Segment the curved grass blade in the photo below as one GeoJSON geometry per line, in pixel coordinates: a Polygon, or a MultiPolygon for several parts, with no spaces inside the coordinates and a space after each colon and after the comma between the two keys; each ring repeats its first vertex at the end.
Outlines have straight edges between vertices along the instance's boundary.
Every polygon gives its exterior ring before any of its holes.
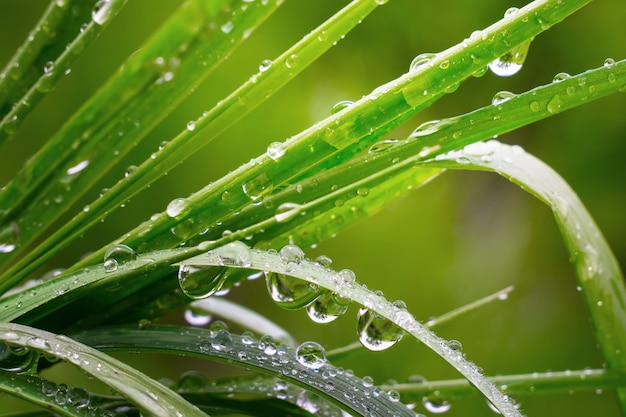
{"type": "MultiPolygon", "coordinates": [[[[586,4],[590,0],[580,0],[564,3],[554,0],[534,1],[522,9],[513,18],[500,21],[482,31],[484,37],[491,40],[487,46],[478,35],[439,54],[430,61],[429,65],[424,65],[380,87],[351,106],[284,142],[284,155],[275,160],[266,155],[261,156],[242,166],[186,199],[186,210],[173,217],[169,217],[166,212],[160,213],[115,242],[135,247],[141,244],[145,250],[176,246],[184,240],[168,232],[177,226],[193,217],[193,224],[185,225],[189,234],[197,234],[231,212],[261,199],[274,189],[296,176],[304,169],[302,161],[307,160],[307,166],[315,164],[369,135],[376,130],[410,114],[414,114],[429,104],[452,86],[457,84],[485,66],[494,59],[506,53],[509,49],[530,39],[586,4]]],[[[102,252],[97,252],[84,263],[94,262],[102,256],[102,252]]]]}
{"type": "Polygon", "coordinates": [[[315,368],[307,367],[299,362],[293,349],[285,347],[274,347],[268,352],[266,342],[258,341],[254,342],[223,330],[217,331],[194,328],[164,327],[148,327],[143,329],[131,328],[107,328],[81,333],[74,336],[79,340],[100,350],[135,350],[177,354],[184,354],[213,360],[253,369],[291,383],[312,392],[333,403],[350,413],[362,416],[414,416],[414,413],[401,403],[395,402],[387,395],[382,393],[374,394],[375,387],[365,387],[360,379],[348,373],[341,372],[328,363],[315,368]],[[325,371],[337,375],[331,379],[323,376],[325,371]]]}
{"type": "Polygon", "coordinates": [[[104,383],[119,393],[141,409],[145,413],[152,415],[185,416],[207,416],[203,412],[172,391],[133,368],[109,356],[90,347],[64,336],[33,328],[13,323],[0,323],[0,341],[53,356],[71,363],[104,383]]]}
{"type": "Polygon", "coordinates": [[[291,334],[277,324],[258,313],[239,304],[227,299],[216,297],[209,297],[209,298],[195,301],[189,304],[189,309],[192,311],[202,315],[217,315],[232,323],[261,335],[268,335],[278,342],[283,343],[290,347],[295,348],[298,344],[291,334]]]}
{"type": "Polygon", "coordinates": [[[224,130],[268,98],[313,62],[379,5],[368,0],[355,0],[273,61],[269,68],[264,68],[254,75],[250,79],[211,110],[194,122],[194,130],[185,129],[163,149],[138,167],[131,176],[122,179],[103,196],[91,204],[89,212],[79,212],[74,219],[64,225],[43,243],[27,254],[7,275],[11,274],[17,279],[24,276],[47,259],[51,254],[50,249],[66,246],[122,203],[134,196],[166,172],[182,162],[198,148],[206,144],[224,130]],[[298,56],[298,65],[289,69],[284,63],[293,55],[298,56]],[[198,135],[200,131],[210,131],[210,137],[198,135]]]}
{"type": "MultiPolygon", "coordinates": [[[[106,417],[106,411],[91,403],[90,394],[81,387],[74,387],[67,389],[59,389],[56,383],[45,379],[37,375],[16,374],[17,373],[0,370],[0,391],[21,399],[49,411],[42,415],[49,416],[52,411],[55,415],[73,417],[106,417]]],[[[12,414],[13,417],[27,414],[12,414]]]]}
{"type": "MultiPolygon", "coordinates": [[[[83,13],[80,8],[85,9],[84,5],[73,3],[69,1],[53,1],[47,11],[31,34],[35,43],[35,48],[40,47],[40,41],[43,34],[55,32],[57,24],[61,23],[62,33],[74,29],[79,32],[62,50],[58,56],[48,61],[43,69],[36,71],[41,75],[22,97],[14,103],[9,112],[0,119],[0,146],[18,130],[21,124],[47,93],[53,89],[61,78],[69,73],[71,64],[79,57],[81,51],[96,38],[125,4],[127,0],[113,0],[103,3],[98,10],[87,10],[86,16],[90,21],[84,23],[78,31],[78,23],[70,21],[75,13],[82,17],[83,13]],[[57,16],[61,11],[65,12],[67,8],[72,8],[71,13],[57,16]],[[60,17],[64,20],[56,21],[60,17]],[[42,29],[47,26],[47,30],[42,29]]],[[[10,70],[20,66],[20,61],[34,52],[28,40],[9,63],[7,67],[10,76],[14,77],[10,70]]],[[[0,101],[3,87],[0,81],[0,101]]],[[[60,38],[57,43],[64,42],[60,38]]],[[[23,78],[23,73],[17,76],[23,78]]],[[[0,80],[4,79],[0,74],[0,80]]]]}
{"type": "MultiPolygon", "coordinates": [[[[425,166],[491,171],[500,174],[536,197],[552,209],[574,266],[581,291],[595,328],[596,336],[609,369],[624,372],[626,367],[626,288],[623,275],[618,263],[598,227],[576,194],[560,176],[546,164],[527,153],[520,146],[510,146],[494,141],[471,144],[461,150],[438,156],[434,160],[425,162],[425,166]]],[[[617,389],[623,412],[626,411],[626,388],[617,389]]]]}

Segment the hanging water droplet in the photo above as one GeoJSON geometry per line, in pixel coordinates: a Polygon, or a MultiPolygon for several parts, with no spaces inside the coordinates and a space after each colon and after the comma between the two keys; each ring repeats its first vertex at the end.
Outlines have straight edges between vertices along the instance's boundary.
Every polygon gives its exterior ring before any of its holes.
{"type": "Polygon", "coordinates": [[[491,62],[488,66],[491,71],[496,75],[503,77],[511,76],[520,71],[526,58],[531,41],[527,41],[510,50],[509,52],[491,62]]]}
{"type": "Polygon", "coordinates": [[[283,203],[277,208],[273,218],[279,223],[284,222],[293,218],[301,212],[302,206],[296,203],[283,203]]]}
{"type": "Polygon", "coordinates": [[[319,297],[306,307],[307,314],[311,320],[317,323],[328,323],[335,320],[346,312],[350,304],[350,300],[339,296],[328,290],[323,290],[319,297]]]}
{"type": "Polygon", "coordinates": [[[277,160],[284,155],[286,151],[285,144],[281,142],[273,142],[268,145],[266,153],[268,157],[272,159],[273,160],[277,160]]]}
{"type": "Polygon", "coordinates": [[[112,5],[110,0],[98,0],[95,5],[92,11],[92,20],[99,25],[105,24],[110,18],[112,13],[111,6],[112,5]]]}
{"type": "Polygon", "coordinates": [[[227,277],[227,268],[219,266],[199,266],[180,264],[178,274],[179,286],[184,294],[193,299],[202,299],[213,295],[220,290],[227,277]]]}
{"type": "Polygon", "coordinates": [[[547,107],[548,112],[553,114],[556,113],[560,112],[562,107],[563,103],[559,95],[555,95],[555,96],[551,98],[548,102],[547,107]]]}
{"type": "Polygon", "coordinates": [[[380,316],[373,311],[367,308],[361,308],[358,314],[357,331],[361,344],[368,349],[374,351],[379,351],[384,350],[392,346],[400,340],[404,334],[403,330],[390,321],[380,316]]]}
{"type": "Polygon", "coordinates": [[[441,399],[434,400],[430,400],[426,397],[423,398],[423,404],[426,410],[432,413],[437,414],[445,413],[451,409],[451,405],[448,401],[441,399]]]}
{"type": "Polygon", "coordinates": [[[320,294],[319,287],[306,281],[287,275],[271,272],[265,272],[267,289],[270,296],[275,303],[280,307],[289,310],[295,310],[305,307],[316,299],[320,294]]]}
{"type": "Polygon", "coordinates": [[[40,355],[37,351],[18,346],[9,346],[8,344],[0,342],[0,370],[18,373],[28,373],[36,367],[40,355]]]}
{"type": "Polygon", "coordinates": [[[260,72],[264,72],[268,70],[271,66],[273,63],[273,61],[272,60],[266,59],[267,60],[263,60],[259,66],[259,70],[260,72]]]}
{"type": "Polygon", "coordinates": [[[137,253],[133,249],[126,245],[120,244],[115,245],[107,250],[104,255],[104,267],[107,272],[115,271],[121,266],[125,264],[133,261],[137,259],[137,253]]]}
{"type": "Polygon", "coordinates": [[[218,257],[219,262],[223,266],[248,267],[252,262],[252,253],[249,247],[241,241],[233,241],[214,250],[218,257]]]}
{"type": "Polygon", "coordinates": [[[300,364],[308,368],[313,369],[318,369],[322,367],[326,364],[326,353],[324,348],[318,343],[312,341],[308,341],[303,343],[297,348],[296,353],[296,358],[300,364]]]}
{"type": "Polygon", "coordinates": [[[411,63],[409,69],[410,71],[414,71],[427,64],[437,55],[434,53],[422,53],[414,58],[411,63]]]}
{"type": "Polygon", "coordinates": [[[19,239],[19,228],[17,222],[12,222],[1,231],[0,232],[0,253],[10,253],[15,249],[19,239]]]}
{"type": "Polygon", "coordinates": [[[492,105],[498,105],[507,101],[517,96],[516,94],[506,91],[501,91],[496,93],[492,99],[492,105]]]}
{"type": "Polygon", "coordinates": [[[334,105],[333,106],[331,110],[331,114],[335,114],[349,107],[354,104],[353,102],[348,100],[343,100],[345,101],[340,101],[338,102],[334,105]]]}
{"type": "Polygon", "coordinates": [[[190,208],[190,204],[188,199],[183,198],[174,199],[167,205],[166,212],[168,216],[174,218],[180,216],[184,212],[190,208]]]}

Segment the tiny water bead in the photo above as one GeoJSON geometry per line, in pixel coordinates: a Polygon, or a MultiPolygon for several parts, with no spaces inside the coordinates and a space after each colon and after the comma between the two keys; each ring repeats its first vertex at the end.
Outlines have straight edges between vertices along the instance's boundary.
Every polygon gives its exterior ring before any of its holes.
{"type": "Polygon", "coordinates": [[[186,126],[187,130],[190,131],[191,131],[195,130],[196,126],[196,125],[195,121],[189,121],[186,126]]]}
{"type": "Polygon", "coordinates": [[[179,216],[191,207],[188,199],[182,198],[176,198],[167,205],[166,212],[168,216],[174,218],[179,216]]]}
{"type": "Polygon", "coordinates": [[[203,299],[212,296],[220,290],[227,277],[227,268],[220,266],[207,266],[180,264],[178,274],[179,286],[184,294],[193,299],[203,299]]]}
{"type": "Polygon", "coordinates": [[[266,59],[267,60],[263,60],[259,66],[259,70],[260,72],[264,72],[266,71],[272,66],[273,62],[272,60],[266,59]]]}
{"type": "Polygon", "coordinates": [[[528,53],[529,48],[531,41],[527,41],[510,50],[509,52],[489,63],[488,67],[495,75],[503,77],[511,76],[519,72],[521,69],[528,53]]]}
{"type": "Polygon", "coordinates": [[[299,363],[308,368],[313,369],[318,369],[322,367],[326,364],[326,354],[325,350],[318,342],[308,341],[303,343],[297,348],[296,353],[296,358],[299,363]]]}
{"type": "Polygon", "coordinates": [[[267,150],[266,152],[267,156],[273,160],[277,160],[284,155],[286,151],[285,144],[282,142],[273,142],[268,145],[267,150]]]}
{"type": "Polygon", "coordinates": [[[379,351],[384,350],[392,346],[400,340],[404,334],[404,330],[400,328],[392,322],[381,316],[375,312],[367,308],[361,308],[358,313],[357,331],[361,344],[368,349],[374,351],[379,351]]]}
{"type": "Polygon", "coordinates": [[[137,254],[131,247],[121,244],[116,245],[107,250],[104,255],[104,269],[108,272],[112,272],[116,271],[119,267],[125,264],[133,261],[137,259],[137,254]]]}

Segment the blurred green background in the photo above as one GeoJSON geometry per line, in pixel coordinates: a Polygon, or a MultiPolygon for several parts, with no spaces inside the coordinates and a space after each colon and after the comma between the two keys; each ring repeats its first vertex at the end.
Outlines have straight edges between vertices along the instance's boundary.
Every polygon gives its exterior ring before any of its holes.
{"type": "MultiPolygon", "coordinates": [[[[550,210],[513,185],[493,174],[451,172],[388,207],[381,213],[352,226],[333,239],[305,250],[310,258],[323,254],[333,258],[335,269],[350,268],[356,272],[359,281],[384,292],[389,299],[403,299],[418,319],[425,320],[513,284],[516,289],[509,299],[486,307],[436,329],[442,337],[460,340],[468,357],[492,375],[603,366],[580,294],[576,290],[575,277],[550,210]]],[[[69,266],[89,250],[95,250],[165,207],[172,198],[184,197],[264,151],[271,141],[283,140],[329,115],[332,105],[341,100],[354,100],[407,71],[413,57],[424,52],[437,52],[455,44],[500,18],[509,6],[521,7],[526,3],[488,0],[459,0],[437,1],[393,0],[377,10],[328,53],[268,101],[114,215],[45,268],[69,266]]],[[[602,230],[622,265],[626,265],[625,177],[626,97],[620,93],[498,138],[504,142],[519,144],[551,165],[574,187],[602,230]]],[[[606,58],[626,58],[626,6],[621,0],[596,1],[534,40],[522,71],[509,79],[490,74],[471,80],[402,127],[393,137],[402,138],[422,122],[457,115],[487,104],[498,90],[521,92],[551,81],[556,72],[578,73],[601,65],[606,58]]],[[[0,183],[4,185],[19,167],[182,2],[171,0],[132,0],[97,40],[72,67],[72,71],[37,108],[11,143],[0,150],[0,183]]],[[[254,73],[262,60],[274,58],[348,2],[333,0],[288,0],[239,50],[110,174],[78,208],[97,196],[100,189],[112,185],[130,164],[139,164],[163,141],[173,136],[254,73]]],[[[362,352],[338,364],[382,383],[390,379],[401,381],[416,373],[430,379],[457,378],[457,373],[422,346],[408,338],[388,351],[379,353],[362,352]]],[[[355,306],[337,322],[324,326],[310,323],[304,312],[284,312],[273,305],[259,279],[232,290],[228,296],[265,313],[290,330],[300,340],[317,340],[329,349],[355,341],[355,306]]],[[[619,416],[612,392],[567,394],[518,398],[528,416],[590,415],[619,416]]],[[[24,2],[0,1],[0,65],[4,65],[38,18],[49,1],[31,0],[24,2]]],[[[175,365],[157,357],[163,368],[145,364],[150,376],[175,378],[198,363],[175,360],[175,365]]],[[[447,416],[490,415],[483,399],[456,400],[447,416]]],[[[202,364],[205,373],[232,372],[228,368],[202,364]]],[[[426,413],[421,404],[415,410],[426,413]]]]}

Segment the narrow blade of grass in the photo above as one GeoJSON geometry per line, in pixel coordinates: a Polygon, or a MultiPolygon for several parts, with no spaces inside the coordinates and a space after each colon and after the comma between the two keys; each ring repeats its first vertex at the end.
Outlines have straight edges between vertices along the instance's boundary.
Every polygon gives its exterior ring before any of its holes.
{"type": "MultiPolygon", "coordinates": [[[[458,169],[467,169],[493,171],[505,177],[539,199],[552,209],[574,266],[579,285],[596,331],[596,336],[609,368],[623,373],[626,369],[626,289],[623,276],[618,263],[598,227],[576,194],[562,178],[545,163],[525,152],[518,146],[510,146],[495,141],[476,143],[461,150],[438,156],[424,165],[458,169]]],[[[617,389],[623,412],[626,412],[626,388],[617,389]]]]}

